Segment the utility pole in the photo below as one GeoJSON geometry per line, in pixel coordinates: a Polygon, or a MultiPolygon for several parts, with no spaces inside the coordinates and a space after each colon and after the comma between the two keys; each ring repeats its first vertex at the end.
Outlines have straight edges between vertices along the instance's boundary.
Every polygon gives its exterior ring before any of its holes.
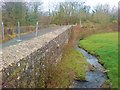
{"type": "Polygon", "coordinates": [[[35,36],[39,35],[38,34],[38,22],[37,20],[36,27],[36,31],[35,36]]]}
{"type": "Polygon", "coordinates": [[[49,26],[51,22],[51,15],[50,11],[51,5],[50,4],[50,0],[49,0],[48,5],[48,7],[49,11],[48,9],[49,17],[49,26]]]}
{"type": "Polygon", "coordinates": [[[80,27],[82,27],[81,21],[81,17],[80,20],[80,27]]]}
{"type": "Polygon", "coordinates": [[[49,17],[50,15],[50,8],[49,10],[49,17]]]}
{"type": "Polygon", "coordinates": [[[20,32],[21,34],[20,29],[20,23],[18,19],[18,40],[16,41],[20,42],[21,41],[20,36],[20,32]]]}
{"type": "MultiPolygon", "coordinates": [[[[82,27],[81,19],[81,15],[79,16],[80,20],[80,27],[82,27]]],[[[81,14],[80,11],[80,4],[79,7],[79,14],[81,14]]]]}
{"type": "Polygon", "coordinates": [[[2,40],[4,40],[4,24],[2,20],[2,40]]]}

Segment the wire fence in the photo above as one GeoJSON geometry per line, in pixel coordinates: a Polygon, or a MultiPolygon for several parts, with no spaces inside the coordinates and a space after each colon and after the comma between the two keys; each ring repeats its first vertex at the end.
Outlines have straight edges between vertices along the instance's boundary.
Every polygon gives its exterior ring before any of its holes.
{"type": "Polygon", "coordinates": [[[3,21],[1,24],[2,24],[2,28],[0,28],[0,36],[1,40],[0,43],[3,43],[8,41],[16,37],[18,37],[20,40],[20,36],[23,35],[29,34],[35,32],[36,33],[36,37],[37,35],[38,30],[41,30],[45,28],[54,27],[57,25],[53,24],[49,24],[38,22],[36,22],[36,25],[32,26],[34,25],[24,26],[21,25],[19,23],[18,26],[11,26],[9,27],[4,25],[3,21]]]}

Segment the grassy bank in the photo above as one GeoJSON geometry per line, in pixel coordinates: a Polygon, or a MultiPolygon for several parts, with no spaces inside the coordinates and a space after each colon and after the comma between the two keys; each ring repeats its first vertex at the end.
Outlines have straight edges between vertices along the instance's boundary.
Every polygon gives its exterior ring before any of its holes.
{"type": "Polygon", "coordinates": [[[59,62],[57,66],[52,68],[52,71],[50,80],[48,84],[48,87],[51,88],[66,88],[72,85],[73,80],[76,79],[81,80],[85,80],[86,72],[86,65],[87,63],[85,59],[80,52],[77,51],[73,49],[70,49],[68,53],[67,51],[63,56],[62,60],[59,62]]]}
{"type": "Polygon", "coordinates": [[[80,46],[84,48],[90,52],[90,53],[100,56],[97,58],[99,58],[101,63],[103,63],[106,69],[110,71],[108,71],[108,75],[110,79],[110,80],[112,83],[113,87],[118,87],[118,33],[116,32],[112,33],[108,33],[100,34],[93,35],[89,37],[88,37],[85,39],[80,41],[80,46]]]}

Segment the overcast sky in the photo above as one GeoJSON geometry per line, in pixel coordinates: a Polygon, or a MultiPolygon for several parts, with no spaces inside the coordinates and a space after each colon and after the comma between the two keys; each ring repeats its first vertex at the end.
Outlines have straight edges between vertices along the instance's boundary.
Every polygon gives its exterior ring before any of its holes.
{"type": "MultiPolygon", "coordinates": [[[[96,6],[98,4],[106,4],[106,3],[110,5],[111,7],[115,6],[118,7],[118,4],[119,0],[26,0],[22,0],[24,1],[36,2],[37,1],[37,2],[42,1],[43,2],[43,6],[44,10],[42,11],[46,10],[44,11],[48,11],[48,8],[51,8],[52,9],[55,5],[56,4],[60,2],[71,1],[71,2],[76,1],[83,1],[84,2],[85,1],[86,3],[86,5],[90,5],[92,7],[96,6]]],[[[8,2],[21,1],[21,0],[4,0],[8,2]]],[[[1,1],[3,0],[0,0],[1,1]]]]}
{"type": "Polygon", "coordinates": [[[86,5],[91,5],[89,6],[93,7],[98,4],[106,4],[106,3],[110,5],[111,7],[115,6],[118,7],[118,4],[119,0],[42,0],[44,4],[43,3],[44,9],[45,10],[46,10],[50,7],[54,7],[52,6],[55,5],[57,3],[67,1],[85,1],[86,3],[86,5]]]}

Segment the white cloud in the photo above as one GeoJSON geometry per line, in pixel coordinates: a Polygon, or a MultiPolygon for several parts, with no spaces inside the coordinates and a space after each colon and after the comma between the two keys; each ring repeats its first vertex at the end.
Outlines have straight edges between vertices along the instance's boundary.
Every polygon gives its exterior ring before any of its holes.
{"type": "MultiPolygon", "coordinates": [[[[55,4],[60,3],[58,2],[71,1],[85,1],[86,3],[86,5],[90,5],[92,7],[100,3],[102,4],[106,4],[106,3],[110,5],[111,7],[115,6],[118,7],[118,4],[119,0],[26,0],[24,1],[37,2],[41,1],[40,2],[42,1],[44,4],[43,3],[44,10],[48,11],[49,8],[53,8],[55,4]]],[[[17,0],[6,0],[9,1],[19,1],[17,0]]],[[[22,0],[18,0],[20,1],[22,0]]],[[[1,1],[3,0],[0,0],[1,1]]]]}
{"type": "Polygon", "coordinates": [[[101,4],[109,4],[112,8],[114,6],[118,7],[118,4],[119,0],[86,0],[86,4],[92,6],[94,6],[100,3],[101,4]]]}
{"type": "Polygon", "coordinates": [[[59,2],[70,1],[83,1],[84,2],[85,1],[86,3],[86,5],[90,5],[92,7],[96,6],[98,4],[109,4],[112,8],[114,6],[118,7],[118,4],[119,0],[47,0],[42,0],[44,4],[43,3],[44,9],[44,10],[48,11],[48,8],[52,8],[53,6],[59,2]]]}

